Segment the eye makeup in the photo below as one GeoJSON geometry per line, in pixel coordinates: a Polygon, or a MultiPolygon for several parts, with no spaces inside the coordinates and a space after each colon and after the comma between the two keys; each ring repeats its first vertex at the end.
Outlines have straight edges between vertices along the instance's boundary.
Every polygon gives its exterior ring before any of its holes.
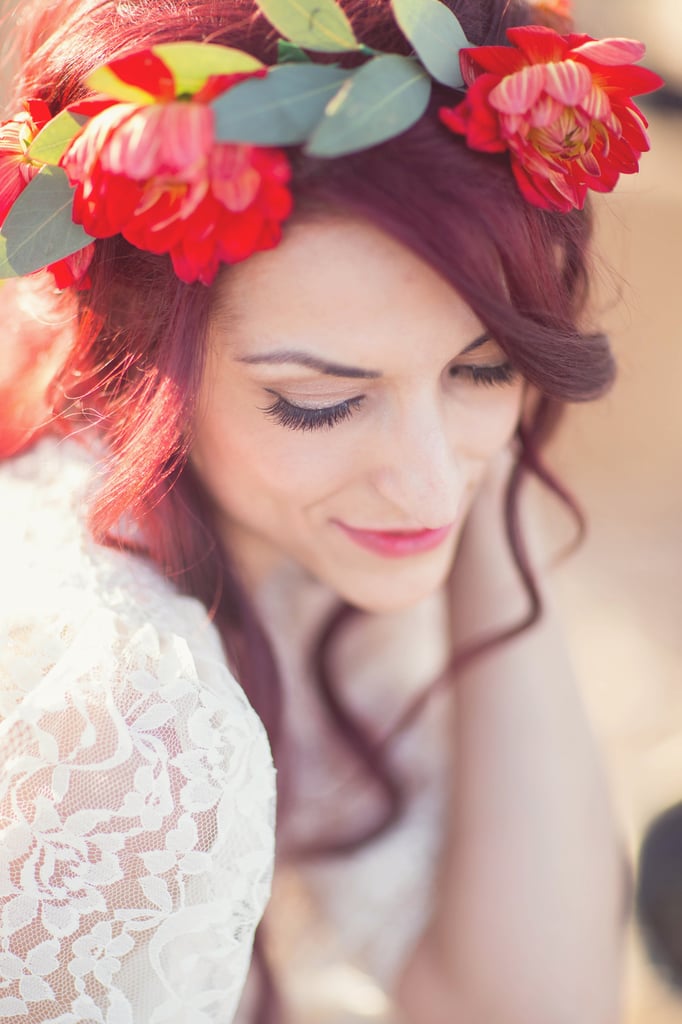
{"type": "Polygon", "coordinates": [[[281,396],[271,391],[276,400],[269,406],[261,410],[267,415],[286,428],[305,431],[312,431],[318,429],[329,429],[350,418],[355,410],[361,406],[364,400],[364,396],[360,395],[329,407],[313,408],[299,406],[288,401],[281,396]]]}
{"type": "MultiPolygon", "coordinates": [[[[267,391],[273,396],[274,401],[262,411],[280,425],[288,429],[310,432],[319,429],[330,429],[351,418],[354,412],[361,407],[365,399],[364,395],[355,396],[333,405],[315,408],[299,405],[286,399],[269,387],[267,391]]],[[[506,362],[495,366],[458,364],[451,367],[449,373],[450,377],[481,387],[504,386],[513,383],[517,376],[516,372],[510,363],[506,362]]]]}

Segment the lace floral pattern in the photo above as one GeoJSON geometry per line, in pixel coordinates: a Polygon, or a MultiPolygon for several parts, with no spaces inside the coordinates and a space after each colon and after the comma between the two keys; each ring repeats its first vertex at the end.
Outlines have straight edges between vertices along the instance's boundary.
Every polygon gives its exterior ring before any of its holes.
{"type": "Polygon", "coordinates": [[[233,1020],[249,966],[254,929],[268,900],[273,861],[274,771],[263,728],[225,666],[217,637],[199,603],[178,596],[142,561],[92,545],[75,514],[87,476],[85,463],[72,444],[45,443],[2,469],[0,500],[13,516],[2,537],[3,590],[0,625],[0,1019],[44,1021],[48,1024],[140,1024],[226,1024],[233,1020]]]}

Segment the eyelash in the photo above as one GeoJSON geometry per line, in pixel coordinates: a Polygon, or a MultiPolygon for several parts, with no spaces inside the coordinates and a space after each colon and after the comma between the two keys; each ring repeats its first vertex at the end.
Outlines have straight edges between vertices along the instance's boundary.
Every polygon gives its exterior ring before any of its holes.
{"type": "Polygon", "coordinates": [[[502,386],[512,383],[517,375],[515,370],[511,363],[508,362],[490,366],[481,366],[471,365],[455,366],[450,369],[451,378],[458,377],[463,370],[474,384],[486,386],[502,386]]]}
{"type": "MultiPolygon", "coordinates": [[[[275,392],[271,392],[276,400],[262,411],[285,428],[304,431],[312,431],[318,429],[329,429],[352,417],[353,413],[363,404],[365,396],[360,395],[333,406],[316,409],[298,406],[289,402],[275,392]]],[[[505,363],[494,366],[455,366],[450,371],[450,377],[457,377],[463,371],[475,386],[504,386],[511,383],[516,377],[516,373],[511,364],[505,363]]]]}
{"type": "Polygon", "coordinates": [[[364,401],[364,396],[358,396],[347,400],[334,406],[316,409],[301,407],[287,401],[279,395],[275,395],[275,401],[263,411],[281,425],[290,429],[309,431],[325,428],[329,429],[350,418],[355,410],[361,406],[364,401]]]}

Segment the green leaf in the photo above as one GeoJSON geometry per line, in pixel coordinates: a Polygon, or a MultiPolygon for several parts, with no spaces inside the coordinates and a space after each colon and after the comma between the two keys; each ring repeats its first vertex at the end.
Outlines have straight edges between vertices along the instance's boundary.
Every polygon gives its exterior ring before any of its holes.
{"type": "Polygon", "coordinates": [[[328,102],[335,96],[343,82],[352,77],[353,72],[329,65],[310,64],[289,64],[273,67],[265,78],[252,79],[239,84],[216,99],[212,105],[215,113],[215,135],[218,142],[249,142],[260,145],[297,145],[306,141],[323,116],[328,102]]]}
{"type": "Polygon", "coordinates": [[[454,88],[462,88],[464,84],[460,71],[459,50],[470,45],[460,24],[454,13],[439,0],[391,0],[394,15],[401,29],[414,48],[421,61],[433,77],[444,85],[454,88]]]}
{"type": "Polygon", "coordinates": [[[177,96],[193,95],[203,87],[211,76],[259,71],[263,66],[262,62],[241,50],[214,44],[185,41],[173,43],[159,44],[153,47],[152,51],[172,72],[177,96]]]}
{"type": "Polygon", "coordinates": [[[85,115],[73,114],[66,108],[46,124],[30,145],[28,152],[29,157],[37,162],[57,166],[63,154],[88,119],[85,115]]]}
{"type": "Polygon", "coordinates": [[[350,22],[341,7],[333,0],[256,0],[256,4],[266,18],[282,35],[301,48],[321,52],[339,52],[358,49],[359,45],[350,22]]]}
{"type": "Polygon", "coordinates": [[[310,63],[310,58],[301,48],[286,40],[279,39],[278,44],[278,64],[291,63],[310,63]]]}
{"type": "Polygon", "coordinates": [[[43,268],[82,249],[93,240],[83,229],[72,221],[73,192],[65,172],[59,168],[45,167],[32,180],[15,202],[5,220],[0,238],[0,278],[22,276],[43,268]]]}
{"type": "Polygon", "coordinates": [[[306,147],[307,154],[323,157],[333,157],[371,147],[403,132],[420,118],[428,105],[431,89],[431,81],[420,65],[412,59],[396,55],[385,55],[373,59],[358,70],[352,79],[344,84],[337,95],[327,106],[326,115],[315,130],[306,147]]]}

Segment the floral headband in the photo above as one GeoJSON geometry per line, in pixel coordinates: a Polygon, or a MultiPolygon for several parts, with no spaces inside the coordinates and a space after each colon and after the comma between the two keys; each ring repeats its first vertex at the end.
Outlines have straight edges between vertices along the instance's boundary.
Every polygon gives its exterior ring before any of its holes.
{"type": "MultiPolygon", "coordinates": [[[[470,46],[456,17],[441,0],[391,0],[392,13],[415,53],[408,57],[374,50],[359,41],[337,0],[255,0],[258,8],[280,34],[277,64],[267,67],[244,51],[211,44],[188,42],[163,44],[113,61],[90,74],[84,83],[95,95],[52,115],[44,101],[27,100],[23,110],[0,127],[0,278],[21,276],[48,267],[60,287],[87,287],[94,240],[120,234],[140,250],[168,254],[181,281],[211,284],[221,263],[233,263],[279,243],[283,223],[292,211],[291,170],[285,147],[298,147],[314,157],[331,158],[372,147],[404,132],[426,112],[433,80],[467,95],[439,111],[441,122],[476,151],[509,154],[512,170],[523,196],[536,207],[561,212],[583,207],[588,190],[611,192],[621,173],[636,173],[641,153],[649,149],[646,120],[631,98],[661,86],[660,76],[634,64],[645,53],[642,43],[624,39],[597,40],[536,25],[508,29],[508,45],[470,46]],[[311,61],[310,52],[366,57],[358,68],[311,61]]],[[[561,11],[565,0],[545,0],[539,5],[561,11]]]]}

